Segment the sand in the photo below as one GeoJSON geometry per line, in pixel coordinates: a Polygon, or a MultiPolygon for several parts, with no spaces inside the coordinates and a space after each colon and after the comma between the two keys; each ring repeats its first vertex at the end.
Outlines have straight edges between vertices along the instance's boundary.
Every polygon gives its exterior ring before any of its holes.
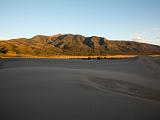
{"type": "Polygon", "coordinates": [[[64,120],[68,119],[79,120],[146,120],[160,120],[160,58],[156,57],[152,58],[152,57],[139,56],[134,58],[122,59],[89,60],[75,59],[62,59],[32,58],[25,58],[3,59],[0,60],[0,119],[3,120],[64,120]]]}

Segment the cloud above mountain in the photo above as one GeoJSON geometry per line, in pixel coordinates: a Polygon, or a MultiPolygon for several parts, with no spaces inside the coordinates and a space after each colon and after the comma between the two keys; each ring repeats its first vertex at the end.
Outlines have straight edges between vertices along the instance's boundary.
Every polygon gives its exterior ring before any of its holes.
{"type": "Polygon", "coordinates": [[[144,36],[139,33],[134,33],[134,35],[132,39],[133,41],[145,43],[149,43],[149,42],[144,36]]]}
{"type": "Polygon", "coordinates": [[[132,38],[133,41],[145,43],[150,43],[160,45],[160,28],[151,28],[153,29],[149,29],[145,31],[141,32],[135,32],[132,38]]]}

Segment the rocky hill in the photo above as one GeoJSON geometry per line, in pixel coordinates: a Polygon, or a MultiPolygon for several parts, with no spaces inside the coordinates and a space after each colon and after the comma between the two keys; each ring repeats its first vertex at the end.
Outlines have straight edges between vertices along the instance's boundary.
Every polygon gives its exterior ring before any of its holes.
{"type": "Polygon", "coordinates": [[[13,39],[5,41],[0,41],[0,55],[3,56],[19,56],[23,55],[38,56],[44,56],[65,55],[116,55],[122,54],[129,55],[136,54],[140,55],[153,54],[160,54],[160,46],[143,43],[136,42],[132,41],[115,41],[106,39],[106,38],[94,36],[90,37],[85,37],[81,35],[66,34],[62,35],[63,34],[60,34],[51,36],[38,35],[29,39],[25,38],[13,39]]]}

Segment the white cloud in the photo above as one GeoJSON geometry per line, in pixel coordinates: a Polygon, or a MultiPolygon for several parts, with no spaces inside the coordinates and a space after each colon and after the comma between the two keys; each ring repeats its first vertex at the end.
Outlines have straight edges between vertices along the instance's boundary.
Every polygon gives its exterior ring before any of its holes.
{"type": "Polygon", "coordinates": [[[134,33],[132,40],[137,42],[148,43],[147,39],[139,33],[134,33]]]}
{"type": "Polygon", "coordinates": [[[134,33],[133,38],[132,36],[132,40],[137,42],[148,43],[153,44],[160,45],[160,28],[152,28],[152,29],[141,32],[138,32],[134,33]]]}

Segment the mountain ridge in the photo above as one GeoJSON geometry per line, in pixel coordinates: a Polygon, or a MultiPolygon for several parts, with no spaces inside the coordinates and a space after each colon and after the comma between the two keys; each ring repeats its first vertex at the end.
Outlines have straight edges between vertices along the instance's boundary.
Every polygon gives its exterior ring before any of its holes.
{"type": "Polygon", "coordinates": [[[64,55],[86,55],[84,56],[93,55],[143,55],[160,55],[160,46],[146,43],[142,43],[133,41],[126,41],[110,40],[106,38],[96,36],[86,37],[82,35],[76,34],[59,34],[51,36],[41,35],[37,35],[31,38],[21,38],[13,39],[2,41],[0,41],[0,55],[3,56],[17,56],[22,55],[41,56],[45,56],[64,55]]]}

